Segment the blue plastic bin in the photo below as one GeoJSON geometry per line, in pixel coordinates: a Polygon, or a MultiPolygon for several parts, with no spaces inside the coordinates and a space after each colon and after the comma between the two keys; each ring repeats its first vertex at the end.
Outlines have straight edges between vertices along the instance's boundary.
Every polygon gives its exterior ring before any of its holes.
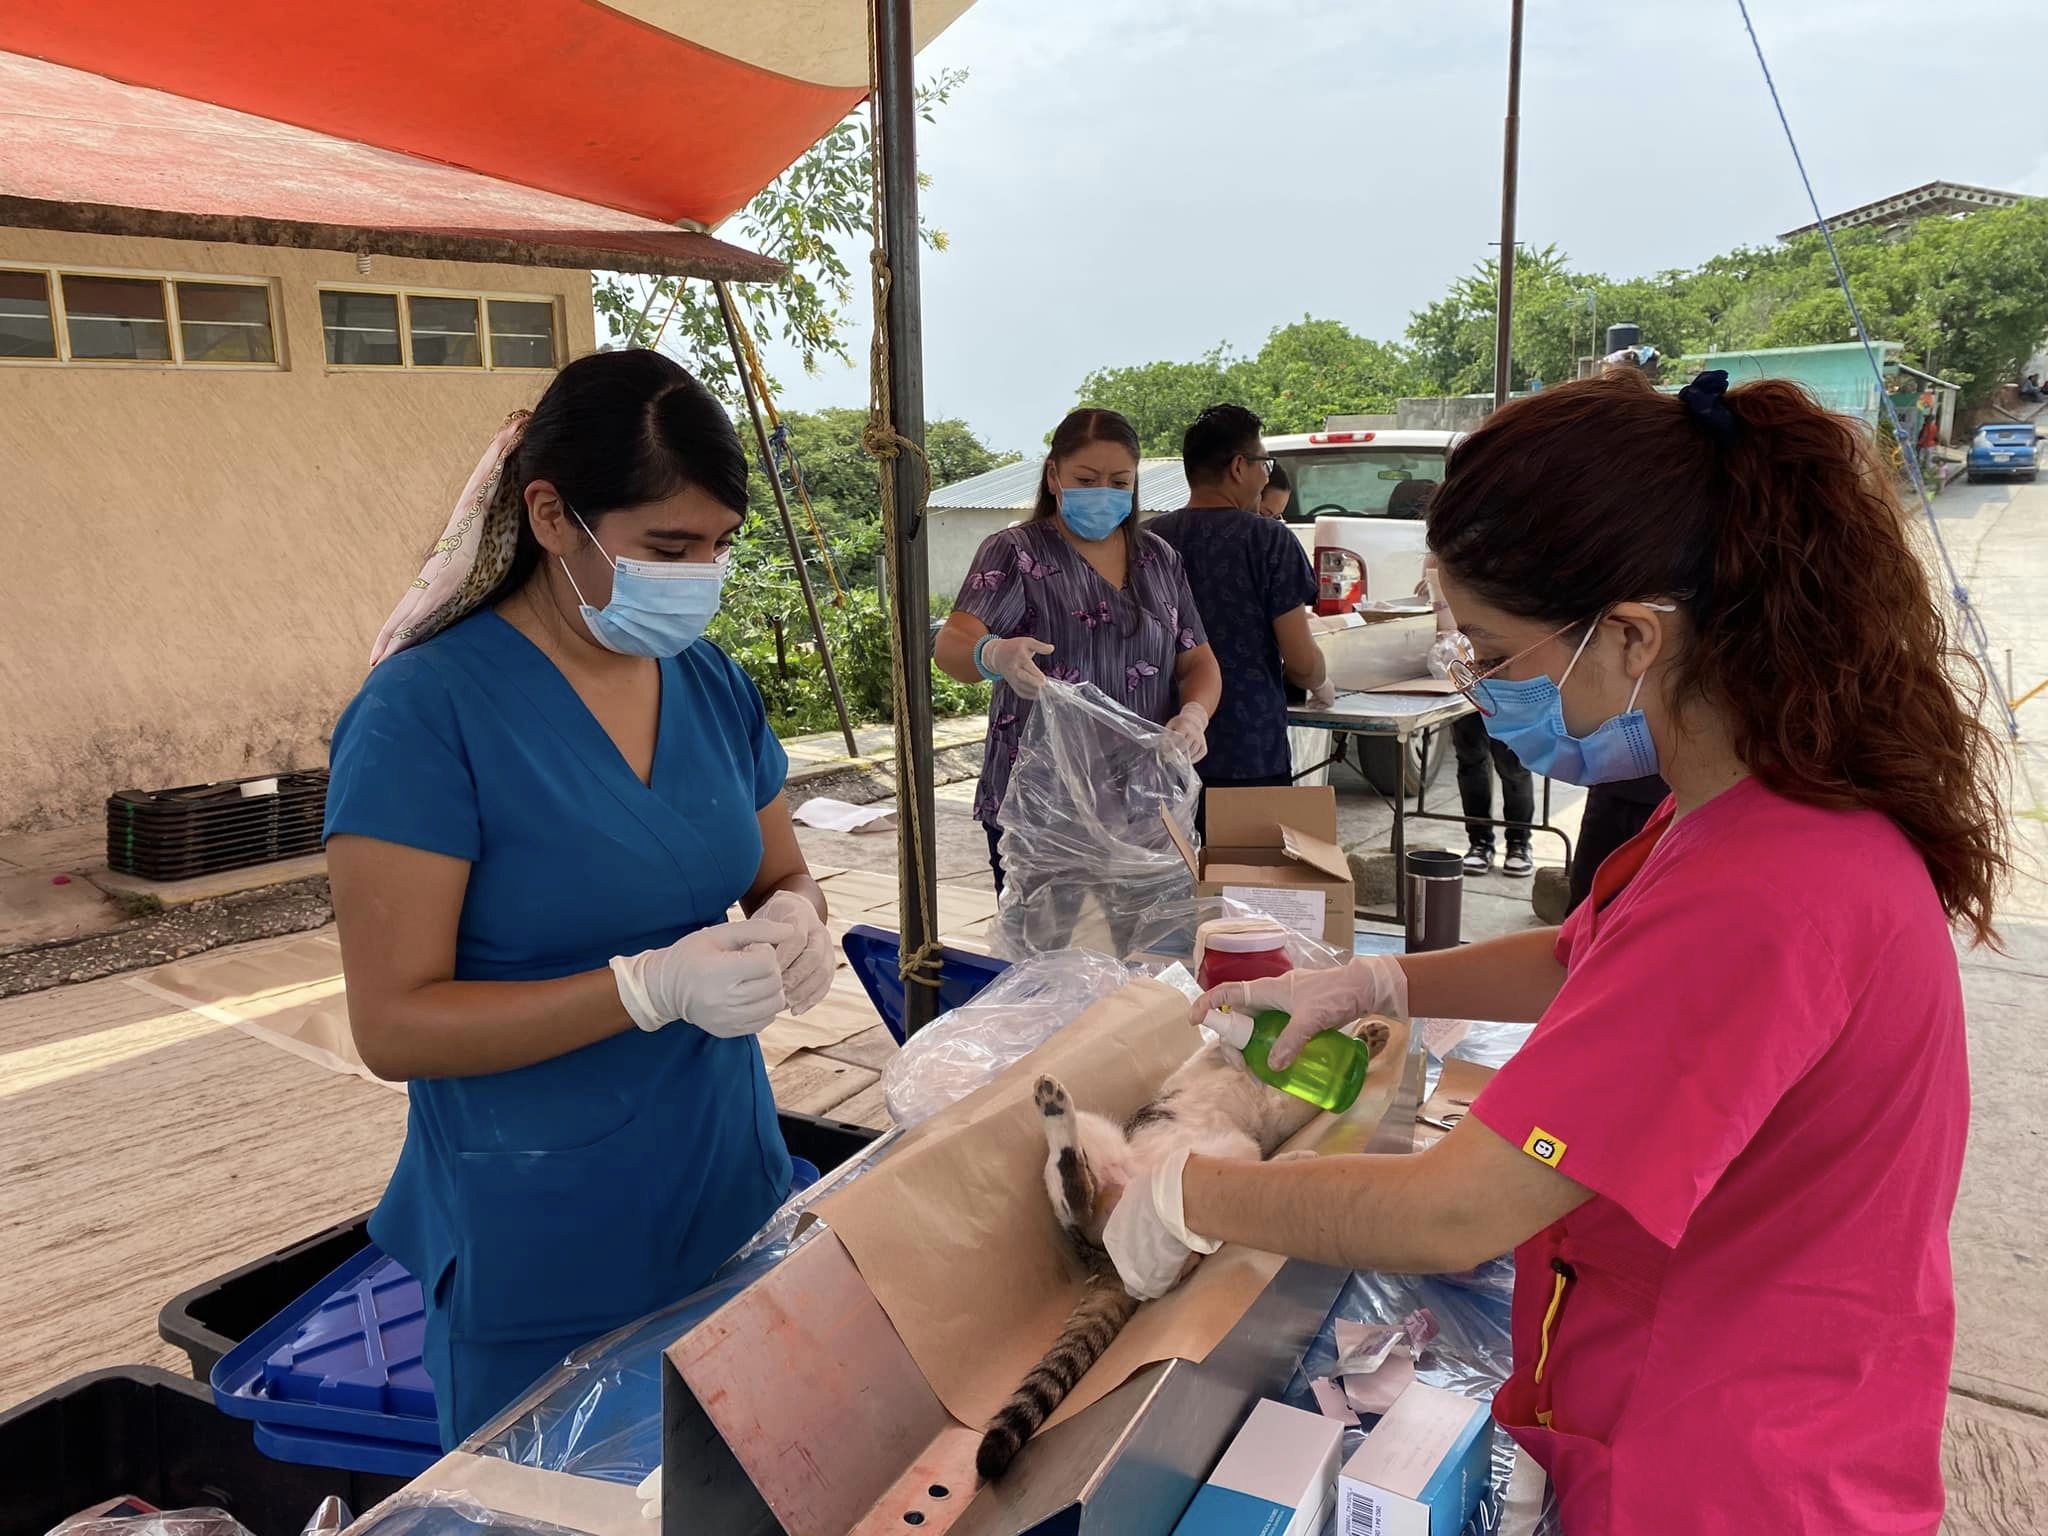
{"type": "MultiPolygon", "coordinates": [[[[253,1421],[256,1446],[275,1458],[302,1464],[408,1478],[424,1471],[441,1455],[433,1385],[423,1365],[424,1304],[420,1284],[399,1263],[372,1245],[360,1251],[226,1354],[212,1371],[211,1384],[217,1406],[232,1417],[253,1421]]],[[[792,1194],[816,1182],[821,1173],[810,1161],[793,1156],[792,1194]]]]}
{"type": "MultiPolygon", "coordinates": [[[[897,1044],[904,1042],[905,984],[899,974],[899,936],[896,932],[867,925],[854,925],[846,933],[842,946],[863,986],[897,1044]]],[[[1009,968],[1008,962],[946,947],[940,948],[939,1011],[946,1011],[965,1005],[991,981],[1009,968]]]]}

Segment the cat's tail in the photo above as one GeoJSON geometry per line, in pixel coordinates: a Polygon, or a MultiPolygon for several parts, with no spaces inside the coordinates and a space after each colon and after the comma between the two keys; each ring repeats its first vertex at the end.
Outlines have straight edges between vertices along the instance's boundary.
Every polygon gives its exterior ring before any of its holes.
{"type": "Polygon", "coordinates": [[[994,1481],[1005,1472],[1023,1448],[1127,1324],[1139,1304],[1124,1288],[1112,1270],[1094,1272],[1056,1341],[987,1426],[976,1459],[977,1472],[984,1481],[994,1481]]]}

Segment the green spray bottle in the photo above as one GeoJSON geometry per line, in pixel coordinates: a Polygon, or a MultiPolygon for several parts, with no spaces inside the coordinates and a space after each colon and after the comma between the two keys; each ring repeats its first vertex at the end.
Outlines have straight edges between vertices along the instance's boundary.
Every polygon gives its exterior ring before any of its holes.
{"type": "Polygon", "coordinates": [[[1242,1053],[1248,1069],[1263,1082],[1328,1111],[1343,1113],[1359,1096],[1370,1066],[1370,1049],[1365,1041],[1334,1028],[1319,1032],[1308,1041],[1292,1065],[1283,1071],[1269,1066],[1269,1052],[1290,1022],[1290,1014],[1276,1009],[1261,1010],[1250,1016],[1227,1009],[1211,1010],[1205,1021],[1206,1026],[1242,1053]]]}

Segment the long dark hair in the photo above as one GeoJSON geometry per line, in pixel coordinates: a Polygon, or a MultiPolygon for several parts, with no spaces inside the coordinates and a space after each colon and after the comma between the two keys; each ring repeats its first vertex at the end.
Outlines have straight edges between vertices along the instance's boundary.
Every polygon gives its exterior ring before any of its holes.
{"type": "MultiPolygon", "coordinates": [[[[1126,448],[1137,461],[1141,456],[1138,436],[1129,421],[1119,413],[1105,408],[1081,407],[1069,412],[1055,430],[1048,445],[1047,462],[1065,458],[1092,442],[1105,442],[1126,448]]],[[[1141,553],[1141,540],[1138,473],[1134,466],[1132,485],[1132,513],[1122,526],[1127,555],[1126,581],[1133,599],[1142,613],[1145,609],[1136,579],[1141,553]]],[[[1041,521],[1056,516],[1059,508],[1058,494],[1047,484],[1042,464],[1031,521],[1041,521]]]]}
{"type": "Polygon", "coordinates": [[[545,552],[533,531],[524,500],[527,488],[537,481],[549,481],[592,529],[609,512],[658,500],[696,486],[742,516],[747,508],[747,463],[732,422],[711,391],[673,360],[653,351],[636,349],[588,355],[565,366],[550,383],[506,464],[497,493],[518,519],[518,542],[510,568],[483,602],[493,606],[523,586],[543,563],[545,552]]]}
{"type": "Polygon", "coordinates": [[[1923,859],[1949,918],[1994,945],[1993,904],[2010,868],[2008,834],[2000,803],[1999,746],[1977,716],[1986,680],[1954,643],[1868,434],[1785,380],[1744,383],[1704,414],[1655,389],[1634,369],[1595,379],[1553,386],[1501,410],[1454,450],[1428,513],[1428,543],[1452,575],[1504,610],[1549,625],[1575,625],[1619,602],[1670,596],[1686,609],[1694,637],[1674,667],[1679,688],[1726,711],[1739,757],[1760,782],[1787,798],[1824,807],[1876,809],[1895,822],[1923,859]]]}

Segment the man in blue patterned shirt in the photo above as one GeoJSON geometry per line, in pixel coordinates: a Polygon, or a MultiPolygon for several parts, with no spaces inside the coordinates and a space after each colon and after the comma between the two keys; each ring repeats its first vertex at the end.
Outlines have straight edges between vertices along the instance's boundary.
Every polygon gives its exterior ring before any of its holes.
{"type": "Polygon", "coordinates": [[[1333,699],[1324,658],[1309,629],[1309,615],[1317,594],[1317,580],[1301,546],[1285,523],[1260,515],[1260,499],[1274,466],[1263,445],[1261,419],[1240,405],[1212,405],[1186,430],[1182,456],[1190,493],[1190,505],[1152,521],[1148,528],[1177,550],[1224,679],[1221,701],[1208,733],[1209,752],[1198,768],[1206,787],[1285,786],[1292,778],[1286,714],[1290,684],[1326,704],[1333,699]]]}

